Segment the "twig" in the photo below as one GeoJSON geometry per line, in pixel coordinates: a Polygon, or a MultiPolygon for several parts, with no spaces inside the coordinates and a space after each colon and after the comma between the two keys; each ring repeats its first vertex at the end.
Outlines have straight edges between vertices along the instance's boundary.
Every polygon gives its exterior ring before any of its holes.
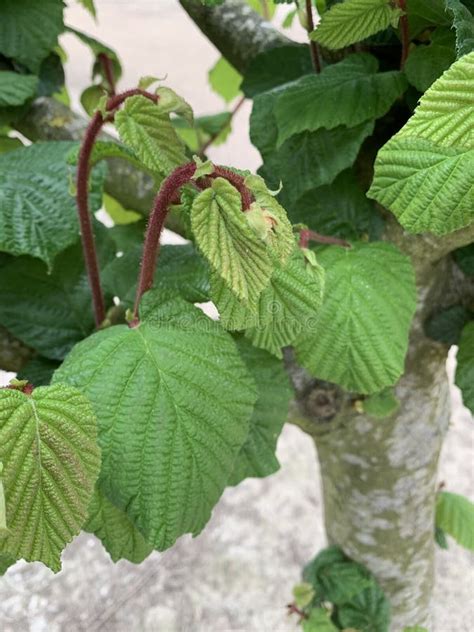
{"type": "MultiPolygon", "coordinates": [[[[321,71],[321,65],[319,53],[319,48],[317,43],[309,38],[309,44],[313,66],[316,73],[319,74],[321,71]]],[[[312,0],[306,0],[307,27],[308,35],[310,38],[310,34],[314,31],[314,24],[312,8],[312,0]]]]}
{"type": "Polygon", "coordinates": [[[402,50],[400,67],[403,69],[409,54],[409,45],[410,43],[408,18],[406,12],[406,0],[398,0],[400,9],[404,12],[400,19],[400,26],[402,45],[402,50]]]}
{"type": "Polygon", "coordinates": [[[109,92],[110,96],[114,96],[116,92],[116,88],[115,81],[113,65],[112,61],[106,53],[101,52],[98,56],[98,60],[102,67],[104,72],[105,77],[109,85],[109,92]]]}
{"type": "Polygon", "coordinates": [[[312,241],[323,244],[332,245],[336,245],[341,246],[347,248],[351,248],[351,244],[345,240],[335,237],[323,235],[314,231],[308,229],[304,229],[300,231],[300,239],[299,244],[301,248],[307,248],[310,241],[312,241]]]}
{"type": "Polygon", "coordinates": [[[207,150],[231,122],[236,113],[237,113],[245,101],[245,96],[242,96],[234,107],[232,111],[230,112],[228,120],[204,143],[199,149],[197,153],[202,158],[204,157],[207,150]]]}

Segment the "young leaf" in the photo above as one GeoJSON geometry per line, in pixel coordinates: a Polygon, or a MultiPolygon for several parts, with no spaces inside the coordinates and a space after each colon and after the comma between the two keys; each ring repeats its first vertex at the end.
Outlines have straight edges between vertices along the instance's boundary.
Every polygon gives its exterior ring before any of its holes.
{"type": "Polygon", "coordinates": [[[390,605],[388,600],[381,588],[373,580],[372,584],[356,595],[348,602],[343,604],[338,609],[338,620],[343,628],[353,628],[367,632],[388,632],[390,621],[390,605]]]}
{"type": "Polygon", "coordinates": [[[240,85],[243,77],[240,74],[225,58],[221,57],[209,72],[208,76],[210,85],[215,92],[224,99],[225,103],[229,103],[237,97],[240,93],[240,85]]]}
{"type": "Polygon", "coordinates": [[[63,2],[59,0],[12,0],[2,0],[1,7],[0,34],[0,53],[8,58],[12,58],[34,71],[38,70],[40,63],[57,44],[58,36],[63,30],[63,2]]]}
{"type": "Polygon", "coordinates": [[[0,107],[21,105],[34,96],[35,96],[38,85],[38,77],[34,75],[22,75],[16,72],[4,71],[0,71],[0,107]]]}
{"type": "MultiPolygon", "coordinates": [[[[52,273],[48,273],[46,266],[39,261],[28,258],[16,258],[9,264],[0,269],[0,323],[21,340],[49,359],[61,360],[77,342],[88,336],[94,330],[94,320],[91,295],[83,260],[82,247],[79,243],[59,255],[52,273]]],[[[114,258],[113,245],[106,240],[101,249],[101,258],[103,265],[114,258]]]]}
{"type": "Polygon", "coordinates": [[[278,146],[293,135],[307,130],[315,131],[321,128],[332,129],[340,125],[352,127],[370,119],[376,119],[386,114],[394,103],[403,93],[408,85],[404,76],[400,71],[378,72],[378,59],[367,53],[360,53],[348,57],[339,63],[328,66],[319,74],[310,74],[286,85],[284,90],[280,92],[276,102],[275,114],[278,128],[278,146]]]}
{"type": "Polygon", "coordinates": [[[60,557],[62,550],[80,530],[87,516],[87,510],[100,467],[100,454],[97,444],[96,420],[88,400],[76,389],[60,384],[35,389],[31,395],[26,395],[18,390],[0,389],[0,458],[4,466],[3,478],[7,503],[7,522],[10,534],[5,538],[0,538],[0,554],[10,554],[16,559],[22,558],[28,561],[40,561],[56,572],[61,568],[60,557]]]}
{"type": "Polygon", "coordinates": [[[410,325],[416,304],[416,291],[413,267],[409,258],[401,254],[396,247],[387,243],[374,242],[366,244],[355,244],[350,250],[333,246],[325,248],[319,255],[319,262],[326,270],[325,298],[314,322],[310,333],[305,332],[295,343],[298,359],[315,377],[339,384],[348,390],[364,393],[374,393],[394,384],[403,372],[410,325]]]}
{"type": "Polygon", "coordinates": [[[250,432],[235,461],[233,471],[228,484],[236,485],[246,478],[253,477],[266,477],[277,471],[280,466],[275,454],[277,442],[287,417],[290,400],[292,395],[287,374],[284,369],[282,363],[264,351],[255,348],[243,338],[239,336],[236,340],[238,348],[250,373],[255,381],[258,396],[250,422],[250,432]]]}
{"type": "Polygon", "coordinates": [[[118,111],[115,117],[115,124],[121,139],[126,145],[130,147],[148,169],[162,175],[167,174],[186,160],[184,153],[184,145],[177,135],[170,120],[166,107],[162,110],[159,101],[157,105],[143,96],[139,95],[127,99],[122,109],[118,111]]]}
{"type": "Polygon", "coordinates": [[[302,253],[296,251],[285,267],[277,268],[272,276],[269,286],[262,292],[258,304],[258,312],[259,318],[257,326],[246,329],[246,335],[257,347],[265,349],[279,358],[283,357],[281,349],[293,343],[299,335],[310,334],[317,319],[323,296],[325,279],[324,271],[318,264],[314,265],[305,261],[302,253]]]}
{"type": "Polygon", "coordinates": [[[145,540],[143,536],[134,525],[125,512],[117,507],[96,487],[88,510],[89,516],[83,528],[85,532],[93,533],[98,537],[114,562],[125,559],[135,564],[139,564],[150,555],[153,549],[145,540]]]}
{"type": "Polygon", "coordinates": [[[245,215],[242,211],[242,202],[239,192],[223,178],[215,178],[211,187],[202,192],[194,201],[191,212],[191,225],[198,247],[214,269],[224,280],[235,295],[250,304],[254,304],[264,287],[268,285],[273,268],[269,252],[264,242],[258,238],[248,223],[245,215]]]}
{"type": "Polygon", "coordinates": [[[474,17],[471,11],[458,0],[446,0],[446,6],[448,13],[452,15],[453,24],[456,34],[456,47],[457,57],[459,58],[474,51],[474,17]]]}
{"type": "Polygon", "coordinates": [[[447,492],[439,492],[437,496],[436,507],[436,526],[451,536],[462,546],[474,552],[474,504],[467,498],[458,494],[447,492]]]}
{"type": "Polygon", "coordinates": [[[78,0],[78,1],[95,19],[96,15],[96,11],[94,3],[94,0],[78,0]]]}
{"type": "Polygon", "coordinates": [[[311,35],[311,39],[330,49],[339,49],[361,41],[391,26],[396,27],[402,11],[394,3],[387,0],[347,0],[337,4],[321,16],[321,21],[311,35]]]}
{"type": "Polygon", "coordinates": [[[392,211],[405,229],[415,233],[429,231],[440,236],[468,225],[474,218],[474,137],[472,131],[472,122],[474,110],[471,96],[474,89],[474,52],[463,57],[451,66],[432,86],[422,98],[413,116],[403,128],[380,150],[376,160],[374,180],[368,195],[392,211]]]}
{"type": "Polygon", "coordinates": [[[314,608],[310,611],[308,619],[303,619],[302,624],[303,632],[337,632],[339,628],[338,628],[332,623],[329,612],[322,608],[314,608]]]}
{"type": "MultiPolygon", "coordinates": [[[[76,144],[71,142],[48,142],[39,143],[0,155],[0,250],[15,255],[29,255],[43,260],[51,271],[53,261],[57,254],[76,242],[79,232],[75,200],[70,194],[69,188],[71,175],[66,162],[67,157],[76,144]]],[[[102,186],[104,171],[94,169],[91,179],[90,206],[92,213],[100,208],[102,201],[102,186]]]]}
{"type": "Polygon", "coordinates": [[[457,365],[455,379],[455,383],[461,390],[463,398],[463,402],[466,407],[474,413],[474,322],[470,322],[464,327],[459,344],[459,348],[457,356],[457,365]]]}
{"type": "Polygon", "coordinates": [[[162,293],[150,292],[142,302],[141,324],[134,328],[119,325],[99,332],[78,344],[55,375],[54,380],[74,384],[90,398],[98,419],[102,461],[100,488],[115,505],[124,510],[149,543],[159,550],[167,549],[184,533],[198,534],[204,527],[231,474],[236,457],[248,436],[250,418],[256,398],[255,386],[246,369],[230,336],[195,307],[175,298],[159,304],[162,293]]]}

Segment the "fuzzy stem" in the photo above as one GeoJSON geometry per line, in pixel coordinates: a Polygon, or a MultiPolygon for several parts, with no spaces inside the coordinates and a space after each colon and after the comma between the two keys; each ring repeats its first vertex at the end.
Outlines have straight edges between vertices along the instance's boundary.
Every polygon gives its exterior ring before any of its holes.
{"type": "Polygon", "coordinates": [[[143,294],[151,288],[153,284],[154,275],[159,249],[160,241],[160,237],[169,208],[179,189],[191,179],[196,170],[196,164],[192,162],[179,167],[172,172],[163,182],[156,198],[154,204],[147,227],[140,273],[134,309],[134,323],[138,323],[138,310],[140,301],[143,294]]]}
{"type": "Polygon", "coordinates": [[[253,196],[250,190],[245,186],[244,177],[227,168],[219,166],[215,166],[214,171],[211,175],[212,178],[221,177],[225,179],[239,191],[242,201],[242,210],[245,211],[249,209],[253,201],[253,196]]]}
{"type": "Polygon", "coordinates": [[[326,236],[311,230],[307,229],[303,229],[300,233],[300,239],[299,244],[301,248],[307,248],[310,241],[312,241],[323,244],[334,245],[338,245],[347,248],[351,247],[350,243],[342,239],[330,236],[326,236]]]}
{"type": "Polygon", "coordinates": [[[410,43],[408,18],[406,12],[406,0],[399,0],[399,5],[400,9],[404,12],[400,19],[400,26],[402,45],[402,50],[400,67],[403,69],[409,54],[409,45],[410,43]]]}
{"type": "Polygon", "coordinates": [[[109,86],[109,95],[114,96],[116,92],[115,80],[112,61],[105,53],[99,53],[98,59],[103,69],[104,74],[109,86]]]}
{"type": "MultiPolygon", "coordinates": [[[[318,75],[321,71],[321,65],[319,53],[319,48],[317,43],[309,38],[309,44],[312,62],[315,71],[318,75]]],[[[307,27],[308,37],[314,30],[314,24],[312,6],[312,0],[306,0],[307,27]]]]}

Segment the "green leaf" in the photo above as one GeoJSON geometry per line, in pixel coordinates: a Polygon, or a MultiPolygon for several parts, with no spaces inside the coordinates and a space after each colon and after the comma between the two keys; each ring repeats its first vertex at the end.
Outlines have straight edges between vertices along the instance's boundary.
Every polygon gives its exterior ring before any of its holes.
{"type": "Polygon", "coordinates": [[[25,364],[17,374],[17,379],[21,380],[25,380],[36,387],[39,386],[45,386],[50,384],[54,371],[58,368],[60,363],[57,361],[40,356],[36,356],[25,364]]]}
{"type": "Polygon", "coordinates": [[[292,395],[287,374],[281,362],[264,351],[255,348],[243,338],[239,337],[236,341],[237,345],[246,365],[256,384],[258,396],[250,422],[250,432],[236,459],[228,485],[236,485],[246,478],[253,477],[263,478],[270,475],[277,471],[280,466],[275,454],[278,439],[287,418],[289,405],[292,395]]]}
{"type": "Polygon", "coordinates": [[[322,569],[318,576],[319,585],[325,600],[339,606],[343,605],[349,601],[374,582],[369,573],[362,565],[350,561],[344,561],[331,564],[322,569]]]}
{"type": "MultiPolygon", "coordinates": [[[[59,99],[61,93],[67,94],[64,84],[65,82],[65,76],[62,59],[58,51],[50,53],[42,62],[39,71],[39,82],[37,92],[37,96],[53,96],[57,99],[59,99]]],[[[69,101],[64,104],[69,105],[69,101]]],[[[57,46],[55,50],[59,50],[57,46]]]]}
{"type": "MultiPolygon", "coordinates": [[[[41,262],[27,258],[18,258],[0,269],[0,321],[11,333],[49,359],[61,360],[77,342],[88,336],[93,331],[95,323],[92,308],[92,300],[84,264],[81,244],[77,244],[58,256],[52,273],[48,273],[46,266],[41,262]]],[[[114,254],[111,242],[106,242],[101,250],[101,259],[103,264],[113,259],[114,254]]]]}
{"type": "Polygon", "coordinates": [[[321,128],[332,129],[340,125],[352,127],[370,119],[375,119],[385,115],[406,89],[408,83],[400,71],[378,72],[378,60],[367,52],[348,56],[342,61],[325,68],[320,74],[312,73],[286,85],[284,91],[280,92],[276,102],[275,114],[278,128],[278,146],[293,135],[307,130],[315,131],[321,128]]]}
{"type": "Polygon", "coordinates": [[[309,618],[302,621],[302,626],[303,632],[337,632],[338,628],[333,624],[330,618],[330,613],[326,610],[322,608],[314,608],[310,611],[309,618]]]}
{"type": "Polygon", "coordinates": [[[404,68],[408,81],[421,92],[425,92],[450,66],[456,59],[454,48],[453,34],[450,30],[442,28],[437,28],[432,37],[432,43],[428,46],[421,45],[410,52],[404,68]]]}
{"type": "Polygon", "coordinates": [[[460,0],[446,0],[446,7],[449,14],[452,15],[453,21],[453,25],[456,35],[456,50],[458,59],[459,58],[474,51],[474,17],[470,10],[464,6],[460,0]]]}
{"type": "MultiPolygon", "coordinates": [[[[76,203],[69,190],[71,173],[66,163],[67,156],[76,144],[71,142],[39,143],[0,155],[0,250],[15,255],[29,255],[43,260],[50,270],[55,256],[77,241],[79,230],[77,216],[76,203]]],[[[92,213],[100,208],[102,201],[102,191],[103,171],[93,171],[91,180],[90,205],[92,213]]]]}
{"type": "Polygon", "coordinates": [[[293,594],[297,607],[302,608],[308,607],[313,600],[315,595],[314,590],[311,584],[307,583],[301,583],[293,587],[293,594]]]}
{"type": "Polygon", "coordinates": [[[423,96],[415,113],[405,126],[380,150],[376,159],[374,180],[368,195],[393,212],[404,228],[411,232],[418,233],[429,231],[440,236],[468,225],[474,217],[474,135],[472,131],[473,108],[471,95],[474,89],[474,52],[463,57],[449,68],[423,96]]]}
{"type": "Polygon", "coordinates": [[[142,215],[134,211],[125,209],[120,203],[120,202],[104,192],[103,201],[104,208],[110,218],[114,223],[114,225],[126,225],[140,221],[143,217],[142,215]]]}
{"type": "Polygon", "coordinates": [[[394,390],[389,388],[374,394],[363,400],[363,409],[366,414],[373,417],[381,419],[391,416],[400,408],[400,402],[393,391],[394,390]]]}
{"type": "Polygon", "coordinates": [[[430,315],[428,319],[424,322],[424,327],[426,335],[433,339],[448,345],[458,345],[462,330],[467,323],[474,318],[474,313],[469,310],[465,307],[461,305],[454,305],[438,311],[430,315]]]}
{"type": "Polygon", "coordinates": [[[95,85],[95,84],[86,88],[81,94],[80,98],[80,102],[85,111],[88,116],[92,117],[95,112],[98,108],[101,101],[106,93],[104,87],[101,85],[95,85]]]}
{"type": "Polygon", "coordinates": [[[16,390],[0,390],[0,458],[4,466],[3,476],[7,506],[8,537],[0,539],[0,553],[31,561],[40,561],[56,572],[61,568],[60,557],[62,550],[80,530],[87,516],[87,510],[100,467],[100,454],[97,444],[96,421],[88,400],[76,389],[60,384],[35,389],[30,396],[16,390]]]}
{"type": "MultiPolygon", "coordinates": [[[[110,158],[120,158],[125,160],[131,164],[143,170],[143,165],[134,152],[124,145],[114,141],[104,141],[100,140],[95,142],[91,153],[90,162],[91,165],[96,165],[101,161],[110,158]]],[[[69,153],[67,157],[67,163],[75,166],[78,164],[80,149],[80,145],[76,144],[69,153]]]]}
{"type": "Polygon", "coordinates": [[[330,49],[339,49],[361,41],[391,26],[396,27],[402,11],[387,0],[346,0],[345,2],[339,3],[323,14],[319,24],[311,35],[311,39],[330,49]]]}
{"type": "Polygon", "coordinates": [[[315,589],[319,588],[319,581],[318,577],[321,571],[335,563],[347,561],[348,559],[340,548],[336,546],[330,546],[321,551],[307,564],[305,566],[303,570],[303,579],[311,584],[315,589]]]}
{"type": "Polygon", "coordinates": [[[147,168],[161,175],[167,174],[186,161],[184,153],[184,145],[177,135],[169,118],[169,114],[160,108],[160,103],[156,104],[142,96],[138,95],[127,99],[122,109],[118,111],[115,117],[115,124],[122,141],[131,148],[147,168]]]}
{"type": "Polygon", "coordinates": [[[102,469],[99,488],[115,505],[124,510],[149,543],[159,550],[167,549],[184,533],[198,534],[204,527],[230,476],[237,456],[248,435],[250,418],[256,398],[255,387],[230,336],[195,307],[175,299],[156,305],[163,293],[150,292],[142,300],[141,316],[145,318],[138,327],[116,326],[99,332],[77,345],[56,374],[54,380],[74,384],[84,392],[91,401],[98,418],[100,444],[102,448],[102,469]]]}
{"type": "Polygon", "coordinates": [[[5,153],[22,147],[23,145],[22,141],[16,137],[4,136],[0,136],[0,153],[5,153]]]}
{"type": "Polygon", "coordinates": [[[435,525],[454,538],[458,544],[472,551],[474,550],[474,504],[467,498],[458,494],[447,492],[439,492],[437,495],[435,525]]]}
{"type": "Polygon", "coordinates": [[[457,355],[457,365],[455,377],[455,383],[461,389],[464,405],[472,412],[474,412],[474,322],[470,322],[464,327],[459,344],[459,349],[457,355]]]}
{"type": "Polygon", "coordinates": [[[96,11],[94,3],[94,0],[78,0],[78,1],[92,16],[92,17],[96,18],[96,11]]]}
{"type": "Polygon", "coordinates": [[[89,516],[83,530],[90,533],[94,533],[102,542],[114,562],[124,559],[136,564],[140,563],[150,555],[153,549],[147,542],[131,521],[125,512],[115,506],[100,490],[96,488],[89,506],[89,516]]]}
{"type": "Polygon", "coordinates": [[[191,225],[198,247],[214,269],[224,280],[236,296],[250,304],[254,304],[264,287],[268,285],[273,268],[268,250],[264,242],[258,238],[248,223],[245,215],[242,211],[242,202],[239,192],[223,178],[215,178],[211,187],[199,194],[194,201],[191,213],[191,225]]]}
{"type": "Polygon", "coordinates": [[[373,581],[372,585],[366,588],[355,596],[349,602],[342,605],[338,608],[338,620],[343,628],[354,628],[368,632],[388,632],[390,621],[390,605],[381,588],[373,581]]]}
{"type": "Polygon", "coordinates": [[[8,528],[6,514],[6,506],[4,489],[3,482],[2,477],[3,479],[3,465],[0,460],[0,538],[8,534],[8,528]]]}
{"type": "Polygon", "coordinates": [[[467,277],[474,277],[474,242],[464,247],[457,249],[452,253],[457,265],[467,277]]]}
{"type": "Polygon", "coordinates": [[[325,298],[310,333],[301,335],[295,344],[299,362],[312,373],[315,377],[339,384],[348,390],[363,393],[374,393],[394,384],[403,372],[410,326],[416,305],[416,291],[413,267],[409,258],[401,254],[395,246],[381,242],[354,244],[350,250],[335,246],[324,248],[319,256],[319,262],[326,270],[325,298]]]}
{"type": "Polygon", "coordinates": [[[93,67],[92,73],[92,77],[101,76],[104,80],[108,80],[104,75],[102,64],[97,59],[100,54],[104,54],[111,60],[114,77],[116,82],[122,76],[122,68],[121,63],[115,51],[103,43],[88,34],[71,27],[67,27],[66,31],[73,34],[84,44],[89,47],[96,60],[93,67]]]}
{"type": "Polygon", "coordinates": [[[404,628],[403,632],[429,632],[427,628],[419,626],[412,626],[404,628]]]}
{"type": "Polygon", "coordinates": [[[435,526],[434,534],[434,538],[437,545],[443,550],[448,550],[449,547],[446,535],[444,531],[440,528],[435,526]]]}
{"type": "Polygon", "coordinates": [[[220,322],[224,328],[230,331],[241,331],[250,327],[258,324],[259,320],[258,310],[256,305],[249,305],[237,298],[235,294],[231,291],[224,280],[217,273],[211,273],[210,278],[210,297],[218,310],[220,322]]]}
{"type": "Polygon", "coordinates": [[[301,252],[297,251],[284,268],[277,268],[271,278],[269,286],[262,292],[258,304],[258,324],[247,329],[246,335],[256,347],[265,349],[280,358],[284,357],[280,349],[293,343],[298,336],[303,336],[311,331],[318,317],[318,312],[322,303],[325,281],[324,271],[318,264],[314,265],[305,261],[301,252]]]}
{"type": "Polygon", "coordinates": [[[288,210],[289,217],[294,224],[301,223],[325,235],[332,235],[351,240],[358,239],[368,235],[372,238],[376,237],[383,225],[383,220],[374,208],[374,203],[366,197],[351,169],[340,173],[332,184],[323,186],[309,191],[300,198],[288,210]]]}
{"type": "Polygon", "coordinates": [[[9,568],[16,563],[17,560],[12,556],[8,555],[0,554],[0,577],[4,575],[9,568]]]}
{"type": "Polygon", "coordinates": [[[264,51],[255,56],[249,63],[241,87],[246,97],[252,98],[259,94],[296,79],[312,71],[312,62],[306,45],[289,44],[264,51]]]}
{"type": "Polygon", "coordinates": [[[241,74],[223,57],[221,57],[209,72],[208,77],[212,89],[228,103],[235,99],[240,93],[240,86],[242,79],[241,74]]]}
{"type": "Polygon", "coordinates": [[[0,107],[21,105],[34,96],[35,96],[38,85],[38,77],[34,75],[22,75],[15,72],[5,71],[0,71],[0,107]]]}
{"type": "Polygon", "coordinates": [[[192,125],[194,121],[194,117],[192,108],[185,99],[180,96],[173,90],[165,86],[161,86],[156,89],[155,93],[159,99],[158,105],[161,114],[175,114],[178,116],[183,118],[188,124],[192,125]]]}
{"type": "Polygon", "coordinates": [[[0,53],[6,57],[14,59],[34,71],[38,69],[40,63],[57,44],[59,34],[63,31],[63,2],[59,0],[12,0],[2,0],[0,12],[0,53]]]}
{"type": "MultiPolygon", "coordinates": [[[[192,243],[184,245],[166,245],[161,247],[154,282],[154,287],[173,291],[192,303],[209,301],[209,271],[207,263],[197,252],[192,243]]],[[[102,277],[104,287],[107,292],[114,296],[118,296],[123,304],[128,307],[133,306],[135,298],[140,263],[144,247],[140,244],[133,247],[127,252],[111,261],[104,270],[102,277]]]]}
{"type": "Polygon", "coordinates": [[[365,139],[372,134],[375,125],[371,120],[352,128],[340,126],[331,130],[321,129],[315,132],[304,132],[290,138],[276,151],[264,157],[264,166],[259,170],[270,188],[277,188],[281,182],[284,186],[280,196],[283,206],[290,206],[294,203],[303,195],[309,191],[320,186],[331,184],[339,173],[352,166],[365,139]]]}
{"type": "Polygon", "coordinates": [[[409,28],[409,33],[410,39],[415,39],[415,37],[427,29],[441,25],[444,26],[450,26],[450,19],[446,12],[446,0],[431,0],[428,2],[425,0],[406,0],[409,28]]]}

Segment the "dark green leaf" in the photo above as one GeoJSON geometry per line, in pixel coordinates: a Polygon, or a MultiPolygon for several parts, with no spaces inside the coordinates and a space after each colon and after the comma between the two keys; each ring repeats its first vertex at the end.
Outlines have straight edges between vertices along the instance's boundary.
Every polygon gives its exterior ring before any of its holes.
{"type": "Polygon", "coordinates": [[[465,307],[461,305],[454,305],[434,313],[429,316],[424,325],[425,332],[430,338],[448,345],[454,345],[458,344],[463,328],[470,320],[474,318],[474,313],[469,310],[465,307]]]}
{"type": "Polygon", "coordinates": [[[373,581],[372,585],[366,588],[355,596],[348,602],[338,608],[338,620],[343,628],[353,628],[367,632],[388,632],[390,621],[390,605],[385,595],[380,587],[373,581]]]}
{"type": "Polygon", "coordinates": [[[435,528],[434,535],[435,541],[438,546],[442,549],[446,551],[449,547],[447,539],[445,532],[441,528],[436,526],[435,528]]]}
{"type": "Polygon", "coordinates": [[[457,365],[455,377],[455,383],[461,390],[463,398],[463,402],[466,407],[474,413],[474,321],[472,321],[464,327],[459,344],[459,348],[457,356],[457,365]]]}
{"type": "Polygon", "coordinates": [[[410,83],[414,86],[421,92],[425,92],[443,73],[455,61],[456,57],[454,47],[454,37],[452,31],[446,28],[437,28],[432,37],[432,42],[429,46],[421,45],[411,51],[405,65],[405,73],[410,83]]]}
{"type": "Polygon", "coordinates": [[[458,58],[466,54],[471,53],[474,49],[474,15],[462,4],[460,0],[446,0],[446,5],[448,12],[453,18],[453,24],[456,34],[456,50],[458,58]]]}
{"type": "Polygon", "coordinates": [[[51,96],[60,93],[64,87],[65,77],[63,66],[60,56],[56,53],[52,53],[45,59],[44,59],[40,67],[39,74],[38,96],[51,96]]]}
{"type": "MultiPolygon", "coordinates": [[[[38,83],[38,77],[34,75],[22,75],[15,72],[5,71],[0,71],[0,107],[21,105],[31,98],[36,94],[38,83]]],[[[0,19],[1,17],[1,7],[0,9],[0,19]]]]}
{"type": "Polygon", "coordinates": [[[20,380],[26,380],[35,386],[45,386],[50,384],[53,373],[59,367],[60,363],[41,356],[37,356],[28,361],[26,365],[18,372],[17,377],[20,380]]]}
{"type": "Polygon", "coordinates": [[[464,247],[458,249],[453,252],[454,258],[457,264],[466,276],[470,277],[474,277],[474,242],[464,247]]]}

